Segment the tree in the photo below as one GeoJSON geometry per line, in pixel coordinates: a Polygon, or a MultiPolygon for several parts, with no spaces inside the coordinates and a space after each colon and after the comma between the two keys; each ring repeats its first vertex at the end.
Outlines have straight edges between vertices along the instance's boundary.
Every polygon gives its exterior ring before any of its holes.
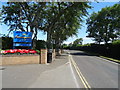
{"type": "Polygon", "coordinates": [[[78,45],[82,45],[83,40],[84,39],[81,38],[77,39],[74,41],[72,46],[75,47],[80,46],[78,45]]]}
{"type": "Polygon", "coordinates": [[[96,12],[92,13],[90,17],[87,19],[87,23],[88,27],[87,26],[88,37],[93,37],[95,41],[99,43],[100,45],[100,42],[104,41],[102,39],[102,35],[103,31],[101,29],[100,31],[100,26],[97,21],[97,19],[98,13],[94,13],[96,12]]]}
{"type": "Polygon", "coordinates": [[[7,2],[7,5],[5,6],[3,6],[2,11],[3,17],[2,15],[3,19],[3,23],[9,26],[9,30],[10,32],[16,30],[27,31],[28,33],[28,31],[33,33],[33,47],[34,49],[36,45],[35,44],[35,40],[36,42],[38,30],[41,25],[43,20],[43,16],[45,15],[41,14],[44,12],[44,8],[46,4],[47,3],[33,2],[7,2]]]}
{"type": "Polygon", "coordinates": [[[62,46],[63,48],[67,48],[69,46],[67,44],[63,44],[62,46]]]}
{"type": "Polygon", "coordinates": [[[57,11],[58,10],[55,16],[59,16],[60,17],[56,17],[59,19],[55,19],[58,21],[52,23],[56,23],[54,25],[54,28],[52,28],[54,32],[52,33],[52,37],[56,44],[56,49],[60,48],[61,47],[61,43],[69,37],[70,37],[77,34],[78,27],[79,29],[81,26],[81,22],[83,22],[83,16],[86,16],[87,14],[87,9],[91,7],[88,5],[86,5],[88,4],[84,2],[74,3],[76,2],[72,3],[70,2],[68,3],[58,3],[58,7],[57,11]]]}
{"type": "Polygon", "coordinates": [[[100,42],[105,42],[106,44],[110,41],[112,41],[120,36],[119,32],[120,30],[120,26],[118,25],[120,22],[120,18],[119,13],[120,15],[120,9],[119,11],[120,7],[120,4],[115,4],[114,6],[110,7],[103,8],[102,10],[97,13],[93,13],[87,20],[87,24],[88,26],[87,28],[88,36],[93,37],[96,42],[99,42],[100,45],[100,42]]]}
{"type": "MultiPolygon", "coordinates": [[[[28,31],[32,32],[34,37],[33,38],[33,42],[36,41],[37,37],[38,30],[42,30],[45,32],[47,32],[47,47],[48,49],[52,49],[52,40],[59,41],[59,45],[65,40],[69,37],[76,34],[77,32],[77,30],[81,24],[83,16],[86,16],[87,14],[87,9],[91,7],[86,3],[88,2],[78,2],[80,3],[72,2],[57,2],[53,3],[49,2],[45,3],[41,2],[8,2],[6,6],[3,6],[2,12],[3,14],[3,20],[6,25],[10,26],[9,30],[12,31],[19,29],[19,30],[24,31],[28,31]]],[[[33,44],[34,46],[35,48],[35,44],[33,44]]]]}
{"type": "Polygon", "coordinates": [[[78,38],[80,39],[76,39],[73,43],[73,46],[77,46],[78,44],[82,45],[83,39],[82,38],[78,38]]]}
{"type": "Polygon", "coordinates": [[[71,43],[70,42],[68,46],[71,48],[73,44],[71,43]]]}

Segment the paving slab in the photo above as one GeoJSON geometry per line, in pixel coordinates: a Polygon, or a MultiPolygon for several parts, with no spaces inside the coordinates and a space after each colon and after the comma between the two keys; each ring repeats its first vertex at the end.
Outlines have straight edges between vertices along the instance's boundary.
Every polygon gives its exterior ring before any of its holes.
{"type": "Polygon", "coordinates": [[[51,63],[46,65],[44,64],[34,64],[22,65],[18,65],[4,66],[4,70],[2,72],[2,88],[77,88],[79,87],[76,80],[75,81],[75,77],[72,71],[70,63],[69,64],[68,54],[65,53],[60,56],[57,56],[55,60],[51,63]]]}

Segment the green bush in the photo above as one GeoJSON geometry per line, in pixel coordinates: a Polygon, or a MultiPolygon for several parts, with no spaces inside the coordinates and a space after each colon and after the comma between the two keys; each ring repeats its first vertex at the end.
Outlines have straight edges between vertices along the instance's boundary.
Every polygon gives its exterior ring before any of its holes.
{"type": "Polygon", "coordinates": [[[77,44],[76,47],[78,47],[83,46],[81,44],[77,44]]]}
{"type": "Polygon", "coordinates": [[[13,38],[11,37],[1,37],[2,41],[2,47],[3,51],[5,49],[12,49],[13,47],[13,38]]]}
{"type": "Polygon", "coordinates": [[[89,44],[85,44],[81,46],[91,46],[91,44],[87,43],[89,44]]]}
{"type": "Polygon", "coordinates": [[[34,50],[37,51],[38,55],[40,52],[40,50],[34,50]]]}
{"type": "Polygon", "coordinates": [[[116,40],[112,42],[113,45],[117,45],[120,44],[120,40],[116,40]]]}
{"type": "Polygon", "coordinates": [[[35,49],[39,50],[42,49],[46,49],[46,42],[43,40],[37,40],[35,49]]]}

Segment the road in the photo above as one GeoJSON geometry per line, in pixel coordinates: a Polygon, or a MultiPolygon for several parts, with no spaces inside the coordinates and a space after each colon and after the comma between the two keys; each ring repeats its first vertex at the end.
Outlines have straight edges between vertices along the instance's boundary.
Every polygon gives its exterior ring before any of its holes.
{"type": "Polygon", "coordinates": [[[118,88],[118,64],[114,63],[111,62],[104,59],[100,58],[96,56],[89,55],[81,51],[69,50],[68,53],[69,51],[73,59],[76,63],[79,68],[81,73],[82,73],[86,80],[89,84],[91,87],[92,88],[118,88]]]}

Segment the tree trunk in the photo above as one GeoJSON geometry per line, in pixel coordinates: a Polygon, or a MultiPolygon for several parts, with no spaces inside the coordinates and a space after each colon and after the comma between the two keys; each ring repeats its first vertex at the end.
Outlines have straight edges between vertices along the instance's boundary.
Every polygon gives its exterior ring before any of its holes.
{"type": "Polygon", "coordinates": [[[33,44],[32,42],[33,46],[32,48],[35,49],[36,47],[36,41],[38,40],[34,39],[33,40],[33,44]]]}
{"type": "Polygon", "coordinates": [[[60,52],[60,38],[59,38],[55,40],[56,48],[55,47],[56,55],[60,56],[58,55],[61,55],[60,52]]]}
{"type": "Polygon", "coordinates": [[[33,46],[33,49],[37,48],[36,47],[37,35],[37,28],[35,28],[35,33],[33,39],[33,44],[32,42],[33,46]]]}
{"type": "Polygon", "coordinates": [[[47,45],[48,53],[51,53],[52,47],[52,37],[51,32],[52,31],[48,30],[47,35],[47,45]]]}

